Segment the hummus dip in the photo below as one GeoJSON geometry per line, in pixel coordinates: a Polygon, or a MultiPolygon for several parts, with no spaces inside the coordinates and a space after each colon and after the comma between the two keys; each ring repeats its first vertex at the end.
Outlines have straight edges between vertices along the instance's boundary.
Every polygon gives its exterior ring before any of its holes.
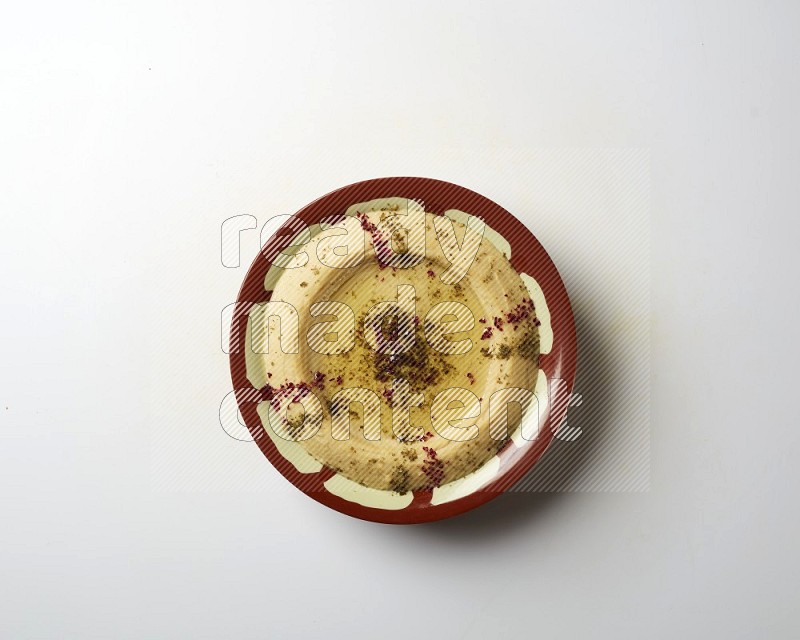
{"type": "Polygon", "coordinates": [[[538,321],[529,290],[502,250],[486,238],[482,220],[469,216],[439,216],[424,211],[423,205],[404,198],[389,198],[353,205],[345,214],[304,231],[278,258],[265,279],[265,288],[274,290],[270,302],[255,307],[248,318],[247,377],[262,392],[272,436],[295,441],[320,463],[364,487],[400,493],[435,488],[471,474],[498,453],[521,422],[536,384],[540,349],[538,321]]]}

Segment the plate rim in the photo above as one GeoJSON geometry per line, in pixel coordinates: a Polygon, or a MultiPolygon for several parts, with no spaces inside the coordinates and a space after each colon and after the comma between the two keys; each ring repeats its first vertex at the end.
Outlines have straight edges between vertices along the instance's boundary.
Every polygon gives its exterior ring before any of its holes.
{"type": "Polygon", "coordinates": [[[345,499],[329,491],[322,485],[336,473],[325,466],[317,473],[300,473],[278,450],[266,433],[255,409],[261,394],[247,381],[244,344],[247,315],[253,305],[270,299],[270,293],[263,287],[264,278],[278,252],[287,246],[297,232],[291,228],[291,218],[277,230],[255,256],[242,282],[234,308],[230,331],[229,364],[237,405],[253,440],[270,463],[292,484],[314,500],[341,513],[363,520],[388,524],[416,524],[449,518],[477,508],[509,490],[540,460],[566,416],[568,400],[573,390],[577,366],[577,336],[572,308],[566,288],[554,262],[532,231],[511,213],[487,197],[460,185],[432,178],[414,177],[383,177],[356,182],[333,190],[306,205],[292,215],[310,226],[324,218],[343,213],[351,205],[380,198],[401,197],[424,202],[426,211],[438,214],[455,209],[480,217],[511,244],[511,263],[519,273],[527,273],[542,287],[550,314],[553,333],[553,346],[549,353],[540,355],[540,369],[549,369],[566,383],[558,403],[548,402],[546,416],[540,419],[539,436],[517,454],[513,463],[502,466],[496,478],[478,490],[454,500],[436,505],[430,504],[430,492],[413,492],[412,502],[402,509],[392,510],[369,507],[345,499]],[[519,247],[521,240],[531,240],[525,247],[519,247]]]}

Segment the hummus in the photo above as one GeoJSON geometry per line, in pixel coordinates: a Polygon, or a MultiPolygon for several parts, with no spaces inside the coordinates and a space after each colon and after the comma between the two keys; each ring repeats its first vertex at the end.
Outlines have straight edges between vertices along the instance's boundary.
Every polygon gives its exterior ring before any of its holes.
{"type": "Polygon", "coordinates": [[[421,204],[400,197],[352,205],[344,217],[332,218],[301,233],[292,247],[279,255],[264,284],[273,291],[271,302],[255,306],[248,319],[247,373],[251,383],[261,391],[270,436],[297,442],[316,460],[350,480],[368,488],[399,493],[433,489],[469,475],[498,453],[528,410],[537,379],[540,348],[539,324],[530,292],[501,249],[486,238],[482,221],[467,215],[462,221],[425,212],[421,204]]]}

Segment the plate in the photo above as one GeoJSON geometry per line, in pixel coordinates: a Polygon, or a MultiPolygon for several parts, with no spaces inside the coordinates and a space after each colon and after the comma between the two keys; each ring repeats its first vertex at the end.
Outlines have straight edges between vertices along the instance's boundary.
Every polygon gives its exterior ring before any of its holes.
{"type": "Polygon", "coordinates": [[[237,403],[248,430],[266,458],[286,479],[311,498],[339,512],[364,520],[395,524],[423,523],[451,517],[482,505],[512,487],[541,458],[565,418],[568,401],[574,385],[577,352],[574,319],[566,288],[551,258],[529,229],[505,209],[482,195],[461,186],[430,178],[391,177],[363,181],[337,189],[302,208],[265,243],[247,273],[235,304],[230,336],[230,367],[237,403]],[[305,228],[342,215],[357,203],[397,198],[421,204],[426,212],[453,217],[455,212],[475,217],[486,223],[483,241],[489,241],[504,252],[528,286],[540,323],[539,372],[535,387],[535,412],[529,408],[516,431],[495,456],[467,476],[441,486],[428,487],[404,493],[364,488],[305,454],[298,454],[299,445],[278,437],[258,408],[266,401],[263,390],[255,387],[248,377],[247,347],[248,319],[257,306],[272,299],[271,274],[281,267],[274,264],[279,255],[285,267],[285,251],[305,228]]]}

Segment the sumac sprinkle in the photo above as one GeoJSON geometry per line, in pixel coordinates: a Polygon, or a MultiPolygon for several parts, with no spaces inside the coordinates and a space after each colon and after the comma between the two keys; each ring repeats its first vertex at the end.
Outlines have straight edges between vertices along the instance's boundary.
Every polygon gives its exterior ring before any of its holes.
{"type": "Polygon", "coordinates": [[[431,447],[424,446],[423,450],[426,454],[426,458],[422,464],[422,471],[426,476],[428,481],[423,490],[431,490],[441,485],[444,478],[444,463],[438,459],[436,451],[431,447]]]}
{"type": "Polygon", "coordinates": [[[361,223],[361,228],[371,234],[378,264],[381,269],[385,268],[391,259],[393,252],[390,246],[389,240],[385,238],[376,225],[369,220],[366,213],[357,212],[357,216],[361,223]]]}

